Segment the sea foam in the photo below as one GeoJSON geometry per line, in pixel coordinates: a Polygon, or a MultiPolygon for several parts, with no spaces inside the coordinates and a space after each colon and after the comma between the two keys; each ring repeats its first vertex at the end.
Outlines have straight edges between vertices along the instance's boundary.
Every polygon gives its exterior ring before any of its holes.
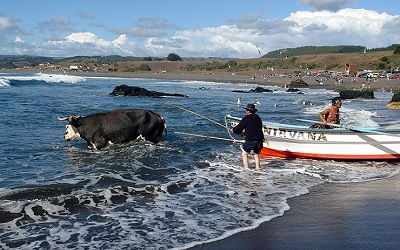
{"type": "MultiPolygon", "coordinates": [[[[28,75],[14,75],[4,76],[2,80],[13,80],[28,81],[33,80],[44,81],[48,83],[62,83],[60,82],[69,83],[76,83],[86,81],[86,77],[68,75],[58,74],[50,74],[36,73],[38,74],[28,75]]],[[[0,86],[2,86],[2,82],[0,80],[0,86]]]]}
{"type": "Polygon", "coordinates": [[[10,81],[8,79],[0,78],[0,87],[9,87],[10,85],[9,86],[10,81]]]}

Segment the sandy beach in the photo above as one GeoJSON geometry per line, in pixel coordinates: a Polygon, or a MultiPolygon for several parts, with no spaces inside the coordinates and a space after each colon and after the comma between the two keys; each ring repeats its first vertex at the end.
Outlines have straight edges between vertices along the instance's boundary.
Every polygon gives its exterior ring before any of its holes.
{"type": "MultiPolygon", "coordinates": [[[[2,69],[0,73],[12,73],[33,74],[37,73],[56,74],[63,74],[88,77],[106,77],[129,78],[144,78],[155,79],[178,80],[187,80],[200,81],[234,83],[248,83],[269,86],[284,86],[285,83],[289,84],[292,81],[298,78],[279,77],[271,76],[272,77],[257,76],[253,79],[254,75],[244,75],[218,72],[216,73],[193,73],[181,71],[161,73],[125,72],[104,72],[82,71],[71,71],[65,72],[49,70],[11,69],[2,69]]],[[[375,91],[382,91],[383,87],[388,93],[391,88],[393,92],[396,93],[400,91],[400,79],[392,79],[380,78],[379,81],[371,81],[370,83],[364,78],[357,78],[357,82],[353,82],[351,77],[343,77],[343,83],[340,85],[335,84],[334,78],[325,79],[321,85],[320,78],[312,77],[305,77],[301,79],[308,84],[308,88],[331,89],[345,90],[348,89],[359,89],[363,83],[375,91]]]]}
{"type": "Polygon", "coordinates": [[[310,193],[306,195],[290,199],[288,203],[291,209],[282,216],[262,224],[257,229],[239,233],[223,240],[194,247],[193,250],[214,249],[214,250],[231,249],[329,249],[397,249],[400,237],[400,175],[391,178],[363,183],[340,184],[336,183],[327,183],[311,188],[310,193]]]}

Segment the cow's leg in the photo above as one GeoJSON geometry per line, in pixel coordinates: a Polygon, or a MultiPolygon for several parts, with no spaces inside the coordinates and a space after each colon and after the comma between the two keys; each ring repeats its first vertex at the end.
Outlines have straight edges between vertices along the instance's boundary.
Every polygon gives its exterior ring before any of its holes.
{"type": "Polygon", "coordinates": [[[136,141],[140,141],[145,140],[147,139],[140,134],[135,140],[136,141]]]}
{"type": "Polygon", "coordinates": [[[96,137],[93,141],[89,142],[92,144],[95,149],[99,150],[107,146],[107,140],[105,138],[101,137],[96,137]]]}

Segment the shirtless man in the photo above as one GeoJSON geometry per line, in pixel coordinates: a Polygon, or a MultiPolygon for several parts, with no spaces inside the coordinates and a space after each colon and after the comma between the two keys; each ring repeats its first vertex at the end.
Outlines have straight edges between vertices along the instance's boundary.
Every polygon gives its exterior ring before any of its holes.
{"type": "Polygon", "coordinates": [[[335,128],[332,126],[327,125],[328,123],[335,124],[340,124],[340,120],[339,109],[341,108],[342,102],[340,98],[338,97],[336,97],[332,99],[332,105],[331,105],[327,108],[321,112],[319,113],[319,117],[322,121],[323,125],[325,125],[325,128],[335,128]]]}

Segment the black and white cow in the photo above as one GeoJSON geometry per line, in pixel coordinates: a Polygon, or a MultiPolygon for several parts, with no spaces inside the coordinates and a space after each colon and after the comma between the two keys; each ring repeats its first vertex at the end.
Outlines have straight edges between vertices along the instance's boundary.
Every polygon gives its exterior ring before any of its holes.
{"type": "Polygon", "coordinates": [[[105,113],[93,114],[85,117],[77,116],[71,116],[62,118],[58,117],[58,120],[67,120],[66,130],[64,138],[67,141],[73,140],[80,137],[86,141],[89,147],[93,147],[95,149],[100,149],[105,147],[109,144],[118,144],[138,140],[145,140],[156,143],[160,141],[163,132],[166,128],[166,124],[163,118],[159,115],[149,110],[128,109],[126,110],[117,110],[105,113]]]}

